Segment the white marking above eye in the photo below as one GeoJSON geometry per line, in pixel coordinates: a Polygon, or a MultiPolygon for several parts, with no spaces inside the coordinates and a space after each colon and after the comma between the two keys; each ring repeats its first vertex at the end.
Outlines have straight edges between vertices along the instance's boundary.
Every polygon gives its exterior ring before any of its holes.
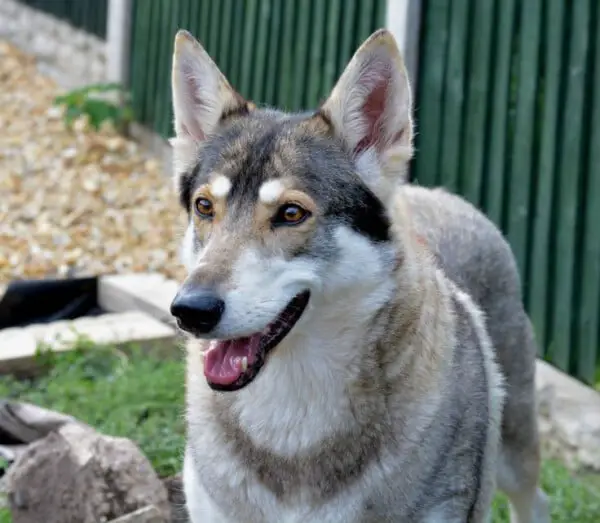
{"type": "Polygon", "coordinates": [[[285,189],[284,184],[279,180],[274,179],[263,183],[259,190],[259,198],[262,203],[268,204],[272,204],[276,202],[279,198],[285,189]]]}
{"type": "Polygon", "coordinates": [[[222,198],[226,197],[230,190],[232,185],[230,179],[223,175],[219,175],[211,182],[210,186],[210,190],[212,194],[215,198],[222,198]]]}

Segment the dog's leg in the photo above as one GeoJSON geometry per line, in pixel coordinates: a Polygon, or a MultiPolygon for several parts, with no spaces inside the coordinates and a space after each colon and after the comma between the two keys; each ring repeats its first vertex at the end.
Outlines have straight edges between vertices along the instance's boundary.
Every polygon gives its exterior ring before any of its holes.
{"type": "Polygon", "coordinates": [[[510,502],[511,523],[550,523],[550,509],[548,497],[538,485],[536,461],[529,458],[516,454],[505,447],[500,457],[498,467],[498,488],[505,493],[510,502]]]}
{"type": "Polygon", "coordinates": [[[548,500],[539,487],[541,458],[537,419],[535,380],[537,347],[531,324],[524,311],[515,309],[513,300],[503,301],[499,300],[488,309],[488,324],[499,362],[505,377],[506,395],[502,419],[501,445],[497,464],[497,486],[510,500],[512,507],[511,523],[550,523],[548,500]]]}

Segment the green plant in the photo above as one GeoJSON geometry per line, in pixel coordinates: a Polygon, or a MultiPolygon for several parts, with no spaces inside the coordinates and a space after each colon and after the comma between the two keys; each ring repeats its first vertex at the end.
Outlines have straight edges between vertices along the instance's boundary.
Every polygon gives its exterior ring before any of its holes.
{"type": "Polygon", "coordinates": [[[133,113],[130,105],[129,94],[119,84],[111,83],[99,83],[72,90],[63,95],[57,96],[54,101],[54,105],[65,106],[64,118],[66,125],[71,126],[74,120],[84,115],[88,116],[90,125],[98,130],[104,121],[108,121],[113,123],[117,129],[124,130],[126,126],[132,119],[133,113]]]}

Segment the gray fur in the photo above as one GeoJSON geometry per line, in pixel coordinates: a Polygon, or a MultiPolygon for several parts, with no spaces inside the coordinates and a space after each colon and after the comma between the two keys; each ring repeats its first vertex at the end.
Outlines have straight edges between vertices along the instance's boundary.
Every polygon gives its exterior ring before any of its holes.
{"type": "MultiPolygon", "coordinates": [[[[192,267],[187,286],[210,283],[223,292],[242,294],[256,281],[277,295],[277,290],[254,277],[259,266],[236,263],[245,251],[283,268],[291,260],[306,260],[318,285],[311,289],[312,315],[275,348],[257,379],[246,388],[226,393],[210,390],[202,376],[201,353],[207,342],[191,339],[188,345],[188,442],[185,464],[186,494],[193,522],[262,522],[287,521],[363,523],[402,522],[429,523],[486,521],[496,481],[517,507],[514,523],[545,523],[543,494],[538,490],[539,454],[534,392],[535,346],[531,326],[522,306],[519,277],[512,252],[499,231],[485,216],[462,199],[445,192],[404,185],[391,189],[365,176],[380,166],[367,157],[359,167],[356,146],[387,147],[394,139],[403,146],[395,156],[396,166],[406,159],[410,129],[389,126],[411,124],[395,112],[376,122],[368,141],[356,142],[356,134],[369,127],[348,124],[345,135],[331,126],[342,121],[349,94],[338,90],[321,112],[297,115],[250,108],[219,75],[219,91],[206,95],[213,105],[196,104],[207,114],[207,107],[224,110],[217,126],[206,129],[182,109],[186,85],[176,76],[178,129],[194,128],[199,145],[194,157],[188,159],[190,135],[175,164],[189,169],[178,176],[182,205],[190,212],[195,191],[218,173],[229,188],[217,225],[197,227],[212,246],[203,252],[201,268],[192,267]],[[271,233],[258,197],[261,185],[275,179],[282,180],[314,202],[316,220],[293,238],[271,233]],[[325,357],[336,355],[324,372],[301,357],[325,357]],[[339,243],[340,234],[355,250],[360,267],[352,267],[352,252],[339,243]],[[324,392],[320,398],[311,396],[310,385],[324,392]],[[247,288],[235,288],[243,279],[247,288]]],[[[401,91],[401,62],[390,36],[382,31],[369,39],[349,66],[340,89],[350,89],[373,51],[375,67],[392,58],[382,75],[401,91]]],[[[216,69],[203,50],[196,70],[215,74],[216,69]]],[[[183,54],[197,50],[189,35],[178,35],[183,54]]],[[[241,314],[257,317],[247,304],[241,314]]],[[[187,53],[177,60],[190,64],[187,53]]],[[[237,319],[228,317],[230,329],[237,319]]]]}

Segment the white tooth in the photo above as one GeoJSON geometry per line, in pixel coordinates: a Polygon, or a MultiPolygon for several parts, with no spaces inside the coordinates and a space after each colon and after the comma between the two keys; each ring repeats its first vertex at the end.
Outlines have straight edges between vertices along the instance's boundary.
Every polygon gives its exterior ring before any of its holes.
{"type": "Polygon", "coordinates": [[[243,357],[241,360],[241,367],[242,371],[246,371],[248,367],[248,359],[247,357],[243,357]]]}

